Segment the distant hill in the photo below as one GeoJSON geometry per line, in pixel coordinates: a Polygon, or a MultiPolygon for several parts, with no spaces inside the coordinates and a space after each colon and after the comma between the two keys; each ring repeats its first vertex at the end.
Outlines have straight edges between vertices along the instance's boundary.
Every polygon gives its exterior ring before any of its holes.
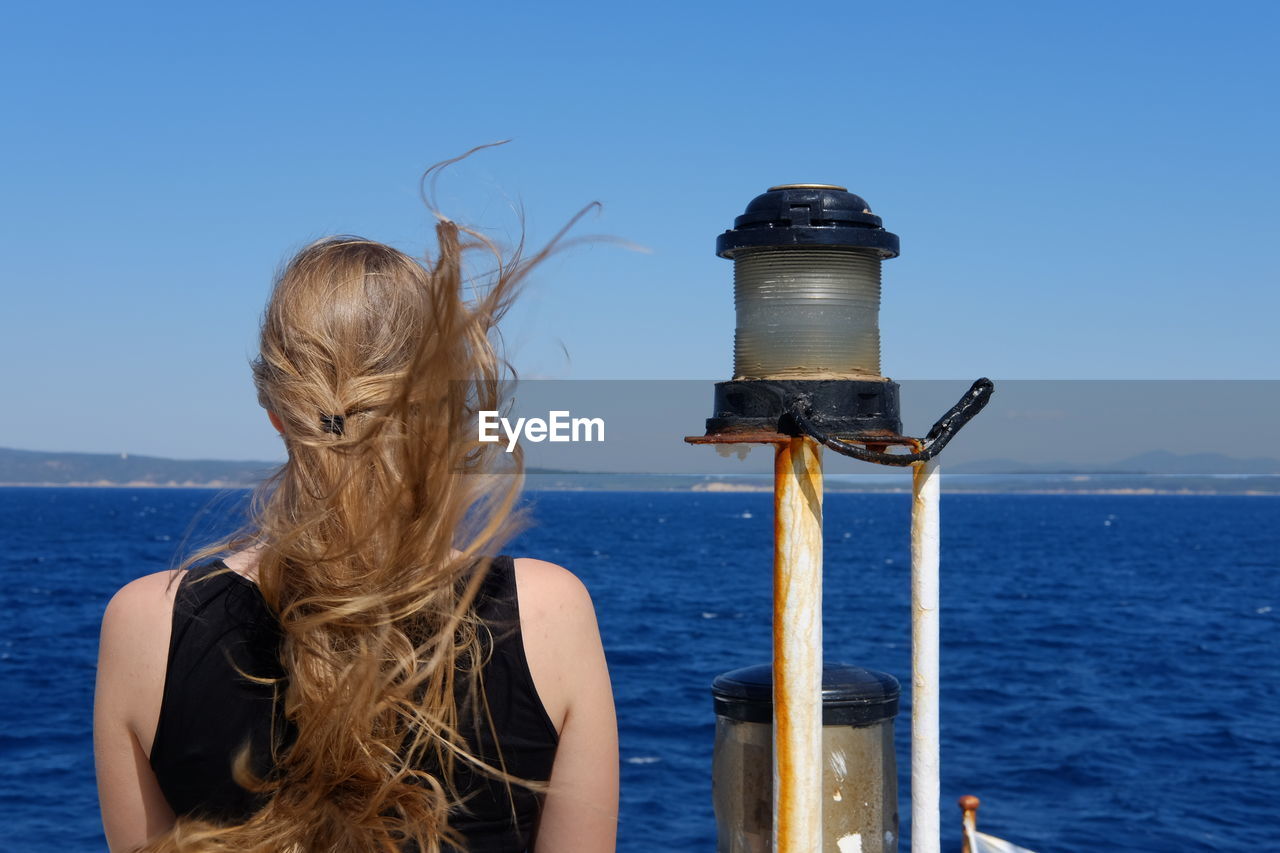
{"type": "Polygon", "coordinates": [[[181,460],[123,454],[62,453],[18,450],[0,448],[0,485],[102,485],[244,487],[255,485],[279,464],[263,461],[181,460]]]}
{"type": "Polygon", "coordinates": [[[1177,454],[1161,450],[1153,450],[1112,462],[1098,462],[1085,464],[1057,462],[1023,462],[1007,459],[980,460],[948,466],[947,470],[954,474],[1102,474],[1199,476],[1205,475],[1271,476],[1280,474],[1280,460],[1261,457],[1243,459],[1210,452],[1187,454],[1177,454]]]}

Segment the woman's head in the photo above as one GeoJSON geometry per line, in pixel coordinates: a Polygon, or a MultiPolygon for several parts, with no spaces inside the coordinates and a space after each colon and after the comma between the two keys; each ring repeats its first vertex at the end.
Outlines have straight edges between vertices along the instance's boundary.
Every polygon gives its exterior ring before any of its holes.
{"type": "Polygon", "coordinates": [[[253,367],[260,404],[283,420],[289,442],[332,444],[335,437],[345,437],[349,426],[355,433],[363,416],[387,410],[400,392],[422,347],[441,336],[442,328],[459,326],[457,295],[434,292],[453,283],[440,281],[422,263],[387,245],[354,237],[334,237],[315,242],[298,253],[279,275],[262,322],[260,355],[253,367]]]}
{"type": "Polygon", "coordinates": [[[410,535],[425,515],[438,516],[445,525],[460,524],[482,481],[473,477],[492,448],[478,442],[477,411],[500,407],[503,365],[490,337],[528,265],[502,262],[486,287],[472,286],[464,296],[462,254],[473,249],[493,250],[487,243],[459,239],[468,233],[445,220],[437,228],[439,248],[435,262],[423,263],[387,245],[355,237],[331,237],[306,246],[279,273],[262,322],[260,354],[252,366],[260,403],[278,419],[290,458],[269,496],[290,530],[273,530],[270,518],[263,533],[268,542],[296,534],[299,523],[310,517],[319,548],[314,555],[318,561],[359,556],[361,560],[442,561],[459,543],[470,556],[481,548],[445,539],[434,528],[427,537],[410,535]]]}

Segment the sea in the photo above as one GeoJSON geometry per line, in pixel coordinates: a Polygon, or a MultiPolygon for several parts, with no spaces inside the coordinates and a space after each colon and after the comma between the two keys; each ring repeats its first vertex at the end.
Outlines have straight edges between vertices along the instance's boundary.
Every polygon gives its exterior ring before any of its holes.
{"type": "MultiPolygon", "coordinates": [[[[1032,850],[1129,852],[1280,849],[1280,496],[945,494],[942,499],[941,658],[943,850],[960,850],[959,795],[980,796],[979,828],[1032,850]]],[[[619,851],[713,851],[717,843],[710,778],[715,719],[709,685],[720,672],[769,661],[772,506],[768,493],[582,492],[529,493],[531,525],[506,552],[557,561],[582,577],[596,604],[616,696],[623,759],[619,851]]],[[[7,851],[103,851],[91,749],[91,710],[99,619],[112,592],[133,578],[171,566],[184,550],[234,525],[242,494],[180,489],[0,488],[0,847],[7,851]]],[[[891,673],[904,685],[896,736],[903,852],[908,851],[910,694],[909,495],[833,493],[825,501],[824,638],[826,658],[891,673]]]]}

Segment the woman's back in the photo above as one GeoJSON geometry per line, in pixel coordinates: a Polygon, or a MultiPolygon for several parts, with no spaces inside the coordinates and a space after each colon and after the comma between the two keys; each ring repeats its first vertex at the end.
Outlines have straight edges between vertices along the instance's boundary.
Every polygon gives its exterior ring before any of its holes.
{"type": "MultiPolygon", "coordinates": [[[[234,780],[230,758],[248,745],[250,765],[259,777],[271,772],[272,742],[286,746],[292,737],[273,683],[251,680],[242,674],[273,680],[285,677],[279,661],[280,628],[253,582],[218,560],[187,571],[176,594],[164,692],[149,761],[169,805],[180,815],[198,815],[222,822],[243,821],[264,804],[234,780]]],[[[524,653],[513,560],[502,556],[494,560],[476,599],[475,612],[487,629],[480,672],[485,707],[477,708],[468,678],[458,680],[455,697],[463,717],[461,729],[475,757],[522,780],[549,781],[559,735],[536,690],[524,653]]],[[[450,821],[474,852],[524,850],[533,839],[541,798],[529,788],[461,767],[454,781],[461,801],[450,821]]],[[[427,766],[424,770],[438,776],[440,768],[427,766]]]]}
{"type": "MultiPolygon", "coordinates": [[[[271,688],[255,689],[235,672],[231,688],[227,683],[231,669],[221,650],[247,640],[233,660],[246,673],[270,675],[279,662],[265,650],[280,636],[251,579],[252,563],[238,554],[226,561],[238,569],[193,585],[186,577],[205,573],[196,568],[176,582],[171,571],[141,577],[116,593],[104,617],[95,710],[95,740],[104,823],[112,850],[130,850],[173,825],[176,816],[202,809],[220,820],[236,819],[259,806],[254,797],[229,778],[230,763],[248,738],[253,744],[254,770],[268,773],[266,720],[272,719],[271,688]],[[233,643],[219,642],[217,636],[237,635],[233,643]],[[210,613],[211,606],[230,612],[210,613]]],[[[611,691],[590,598],[581,583],[567,570],[542,560],[495,560],[498,574],[488,586],[501,597],[508,582],[515,586],[520,632],[505,643],[505,662],[517,671],[516,684],[487,673],[486,690],[504,705],[503,691],[524,694],[505,703],[516,717],[496,730],[522,729],[533,737],[522,746],[523,734],[501,748],[529,754],[515,760],[524,768],[541,764],[547,742],[558,739],[547,792],[536,827],[535,850],[609,850],[616,830],[617,750],[611,691]],[[503,564],[510,565],[509,582],[501,577],[503,564]]],[[[477,849],[525,850],[527,825],[520,819],[520,839],[509,846],[477,849]]],[[[469,838],[466,817],[458,825],[469,838]]],[[[547,778],[533,771],[526,779],[547,778]]]]}

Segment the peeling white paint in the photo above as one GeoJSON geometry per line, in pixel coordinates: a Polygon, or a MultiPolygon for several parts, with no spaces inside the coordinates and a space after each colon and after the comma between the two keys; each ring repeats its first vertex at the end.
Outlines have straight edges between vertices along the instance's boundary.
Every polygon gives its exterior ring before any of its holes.
{"type": "Polygon", "coordinates": [[[846,835],[837,840],[837,846],[839,853],[862,853],[863,847],[860,834],[855,833],[846,835]]]}
{"type": "Polygon", "coordinates": [[[911,761],[911,853],[940,853],[939,690],[939,603],[938,586],[940,542],[939,537],[939,474],[936,459],[914,464],[911,542],[913,624],[912,643],[913,673],[911,761]]]}

